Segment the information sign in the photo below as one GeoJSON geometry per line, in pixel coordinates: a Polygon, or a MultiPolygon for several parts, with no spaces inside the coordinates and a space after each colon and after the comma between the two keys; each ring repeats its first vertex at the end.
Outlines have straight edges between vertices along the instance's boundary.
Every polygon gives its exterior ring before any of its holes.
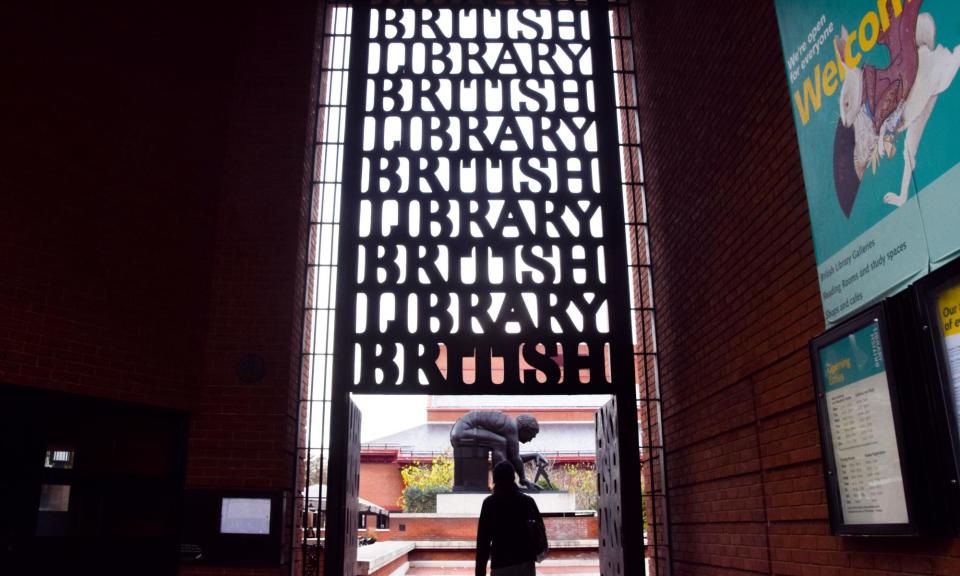
{"type": "Polygon", "coordinates": [[[936,302],[941,340],[941,350],[945,368],[953,394],[953,407],[955,415],[960,415],[960,280],[958,283],[942,291],[938,296],[936,302]]]}
{"type": "Polygon", "coordinates": [[[817,376],[820,418],[825,451],[832,523],[837,533],[899,533],[897,526],[910,533],[911,520],[904,477],[897,405],[885,342],[882,310],[878,306],[872,312],[839,326],[814,341],[812,350],[817,376]]]}
{"type": "Polygon", "coordinates": [[[271,498],[226,498],[222,498],[220,530],[221,534],[270,534],[271,498]]]}
{"type": "MultiPolygon", "coordinates": [[[[923,320],[930,338],[929,343],[933,353],[928,356],[935,360],[936,395],[942,401],[954,460],[953,470],[950,479],[951,485],[956,487],[960,476],[960,261],[934,272],[918,285],[918,298],[924,314],[923,320]]],[[[957,508],[960,512],[960,494],[957,494],[957,508]]]]}

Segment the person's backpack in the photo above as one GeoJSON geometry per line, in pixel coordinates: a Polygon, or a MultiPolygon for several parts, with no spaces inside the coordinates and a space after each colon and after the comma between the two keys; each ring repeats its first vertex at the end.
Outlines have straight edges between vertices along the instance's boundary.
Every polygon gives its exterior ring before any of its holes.
{"type": "Polygon", "coordinates": [[[542,562],[547,556],[549,552],[548,543],[544,524],[542,520],[535,511],[535,504],[532,498],[528,502],[528,518],[526,522],[526,526],[528,534],[528,538],[537,562],[542,562]]]}

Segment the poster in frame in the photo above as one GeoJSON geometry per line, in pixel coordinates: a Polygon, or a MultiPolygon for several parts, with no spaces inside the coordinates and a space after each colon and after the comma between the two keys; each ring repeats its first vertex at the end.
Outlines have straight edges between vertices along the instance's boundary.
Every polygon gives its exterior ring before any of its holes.
{"type": "MultiPolygon", "coordinates": [[[[960,260],[956,260],[950,264],[937,270],[916,285],[916,295],[928,349],[927,357],[933,360],[930,379],[933,389],[931,396],[935,404],[942,408],[940,412],[945,416],[946,424],[945,428],[951,459],[944,481],[950,489],[954,518],[960,510],[960,260]]],[[[954,520],[954,532],[960,531],[960,520],[954,520]]]]}
{"type": "Polygon", "coordinates": [[[833,534],[849,536],[901,536],[916,535],[920,532],[911,494],[900,402],[897,386],[887,312],[883,304],[877,304],[810,341],[810,351],[816,391],[817,407],[831,527],[833,534]]]}
{"type": "Polygon", "coordinates": [[[289,537],[284,528],[288,523],[291,499],[288,491],[191,489],[184,492],[184,514],[181,532],[181,562],[189,564],[204,564],[259,567],[284,565],[289,563],[289,537]]]}

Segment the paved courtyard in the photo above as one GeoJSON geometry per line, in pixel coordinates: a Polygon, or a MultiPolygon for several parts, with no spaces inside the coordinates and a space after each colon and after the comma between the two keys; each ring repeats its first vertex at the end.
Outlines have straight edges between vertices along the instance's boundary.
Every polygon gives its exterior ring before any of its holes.
{"type": "MultiPolygon", "coordinates": [[[[600,576],[599,566],[596,562],[588,563],[551,562],[547,561],[537,566],[537,576],[600,576]]],[[[473,567],[461,562],[455,562],[448,565],[437,564],[429,566],[415,565],[407,571],[406,576],[458,576],[474,574],[473,567]]]]}

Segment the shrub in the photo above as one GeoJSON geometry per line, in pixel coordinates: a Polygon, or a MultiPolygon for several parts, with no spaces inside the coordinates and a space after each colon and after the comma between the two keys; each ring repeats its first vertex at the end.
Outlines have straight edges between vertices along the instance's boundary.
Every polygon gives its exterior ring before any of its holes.
{"type": "Polygon", "coordinates": [[[447,456],[436,457],[430,464],[413,463],[415,464],[401,468],[401,474],[404,484],[404,489],[399,503],[405,512],[418,513],[436,512],[436,498],[437,494],[450,492],[453,485],[453,459],[447,456]]]}
{"type": "MultiPolygon", "coordinates": [[[[576,499],[576,508],[580,510],[596,510],[598,506],[597,480],[594,466],[589,464],[577,465],[573,464],[555,465],[549,472],[553,484],[549,484],[542,477],[537,484],[546,489],[567,491],[574,494],[576,499]]],[[[535,477],[536,467],[529,462],[525,471],[529,479],[535,477]]]]}
{"type": "Polygon", "coordinates": [[[562,467],[563,482],[558,478],[558,483],[564,483],[567,490],[576,494],[576,508],[583,510],[596,510],[598,506],[597,478],[595,469],[591,466],[579,466],[571,464],[567,464],[562,467]]]}
{"type": "Polygon", "coordinates": [[[541,478],[537,483],[541,488],[545,490],[552,491],[559,490],[559,487],[551,482],[550,482],[545,478],[541,478]]]}
{"type": "Polygon", "coordinates": [[[437,508],[437,495],[441,493],[447,493],[451,490],[447,488],[430,487],[423,490],[415,486],[411,486],[404,489],[402,499],[404,512],[413,513],[435,513],[437,508]]]}

